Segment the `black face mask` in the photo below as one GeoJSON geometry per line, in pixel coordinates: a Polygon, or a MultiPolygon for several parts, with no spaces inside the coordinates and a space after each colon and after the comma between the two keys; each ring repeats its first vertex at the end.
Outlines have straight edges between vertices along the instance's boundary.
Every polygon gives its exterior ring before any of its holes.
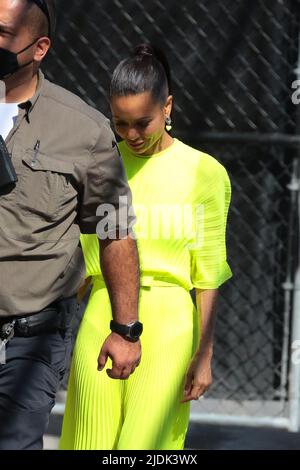
{"type": "Polygon", "coordinates": [[[37,40],[36,38],[32,43],[17,53],[15,53],[3,48],[0,48],[0,80],[2,80],[17,72],[19,70],[25,67],[33,62],[33,60],[23,65],[19,65],[18,60],[18,55],[30,48],[37,40]]]}

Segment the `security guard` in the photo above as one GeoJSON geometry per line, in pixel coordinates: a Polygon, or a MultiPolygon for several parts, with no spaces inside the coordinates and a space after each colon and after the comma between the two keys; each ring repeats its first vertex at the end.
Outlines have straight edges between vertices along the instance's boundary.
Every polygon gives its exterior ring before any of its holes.
{"type": "MultiPolygon", "coordinates": [[[[104,211],[96,209],[103,204],[111,209],[110,220],[116,221],[114,227],[110,224],[106,239],[99,240],[101,264],[111,298],[114,320],[121,325],[138,321],[139,268],[136,244],[128,229],[134,224],[134,215],[117,217],[121,210],[120,199],[126,197],[130,206],[131,195],[112,132],[106,118],[74,95],[46,80],[39,68],[51,45],[55,22],[54,4],[52,0],[0,0],[0,90],[4,90],[0,106],[1,161],[9,179],[0,176],[0,344],[5,353],[5,360],[0,366],[0,449],[41,449],[46,428],[59,383],[63,376],[70,354],[70,322],[76,299],[76,292],[85,274],[83,256],[79,241],[80,232],[90,234],[95,233],[98,222],[103,221],[104,211]]],[[[131,342],[116,333],[111,333],[102,347],[113,360],[112,376],[118,380],[125,369],[129,376],[140,360],[141,350],[139,342],[131,342]]]]}

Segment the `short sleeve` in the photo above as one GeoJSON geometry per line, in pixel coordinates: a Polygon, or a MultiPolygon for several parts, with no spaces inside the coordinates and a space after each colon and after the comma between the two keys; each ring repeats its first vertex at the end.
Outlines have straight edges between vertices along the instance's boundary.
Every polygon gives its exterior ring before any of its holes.
{"type": "Polygon", "coordinates": [[[216,289],[233,275],[227,261],[226,250],[226,228],[228,211],[231,197],[231,187],[228,175],[224,167],[212,157],[209,157],[208,166],[205,170],[199,183],[201,186],[197,203],[196,218],[196,231],[197,235],[189,247],[190,255],[190,260],[191,280],[193,287],[201,289],[216,289]]]}
{"type": "Polygon", "coordinates": [[[135,217],[132,207],[132,196],[128,183],[124,167],[122,162],[114,135],[109,125],[105,123],[100,130],[100,134],[95,145],[91,150],[89,162],[83,176],[82,187],[79,204],[78,217],[78,222],[82,234],[97,234],[99,238],[108,238],[115,233],[119,232],[121,236],[131,232],[135,221],[135,217]]]}

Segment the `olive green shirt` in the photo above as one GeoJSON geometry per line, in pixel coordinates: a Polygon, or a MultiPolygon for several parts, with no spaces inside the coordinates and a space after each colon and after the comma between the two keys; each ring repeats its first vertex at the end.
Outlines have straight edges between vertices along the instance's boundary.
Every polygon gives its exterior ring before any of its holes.
{"type": "Polygon", "coordinates": [[[18,177],[16,186],[0,190],[0,317],[19,316],[37,312],[56,300],[74,295],[85,273],[84,261],[79,241],[80,233],[95,233],[98,222],[104,219],[104,215],[96,215],[99,204],[110,204],[116,211],[114,229],[126,229],[125,225],[132,225],[134,217],[127,214],[125,224],[123,212],[122,227],[118,218],[119,196],[127,196],[130,207],[131,195],[114,136],[107,119],[72,93],[50,82],[39,72],[38,88],[33,98],[19,106],[18,119],[5,141],[18,177]]]}

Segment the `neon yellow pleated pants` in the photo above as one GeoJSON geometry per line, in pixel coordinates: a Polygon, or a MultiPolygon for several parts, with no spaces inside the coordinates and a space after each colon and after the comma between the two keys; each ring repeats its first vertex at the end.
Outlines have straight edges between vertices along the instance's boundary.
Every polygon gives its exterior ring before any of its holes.
{"type": "MultiPolygon", "coordinates": [[[[104,340],[110,333],[109,326],[111,311],[107,290],[96,280],[79,331],[73,357],[69,382],[66,408],[60,445],[60,449],[109,450],[116,449],[171,450],[183,449],[189,418],[189,403],[180,404],[183,393],[185,375],[199,339],[199,329],[196,309],[188,292],[180,287],[142,287],[140,299],[140,318],[144,325],[144,331],[141,338],[142,346],[142,361],[128,380],[112,380],[107,375],[104,369],[101,373],[97,369],[97,359],[104,340]]],[[[106,368],[111,368],[111,362],[109,358],[106,368]]]]}

